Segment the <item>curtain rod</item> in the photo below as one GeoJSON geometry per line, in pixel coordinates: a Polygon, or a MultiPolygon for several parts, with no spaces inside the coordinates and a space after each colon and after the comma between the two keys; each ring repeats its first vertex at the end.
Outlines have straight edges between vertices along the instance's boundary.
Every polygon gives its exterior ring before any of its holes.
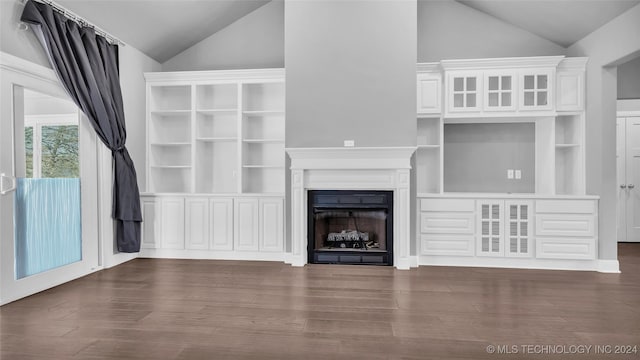
{"type": "MultiPolygon", "coordinates": [[[[61,14],[71,20],[82,26],[90,27],[99,35],[104,37],[108,42],[122,46],[126,46],[126,44],[118,38],[114,36],[103,30],[96,25],[88,21],[84,18],[71,11],[60,5],[51,0],[34,0],[32,1],[43,3],[51,6],[53,10],[61,14]]],[[[27,0],[20,0],[21,4],[26,4],[27,0]]],[[[28,24],[22,23],[20,24],[28,27],[28,24]]]]}

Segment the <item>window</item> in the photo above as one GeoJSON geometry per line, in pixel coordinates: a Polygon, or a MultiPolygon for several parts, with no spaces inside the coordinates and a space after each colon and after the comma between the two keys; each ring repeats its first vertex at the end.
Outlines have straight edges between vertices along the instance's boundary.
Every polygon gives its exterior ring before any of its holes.
{"type": "Polygon", "coordinates": [[[79,151],[77,114],[69,114],[67,115],[39,116],[29,116],[25,118],[25,138],[26,178],[79,178],[79,151]]]}

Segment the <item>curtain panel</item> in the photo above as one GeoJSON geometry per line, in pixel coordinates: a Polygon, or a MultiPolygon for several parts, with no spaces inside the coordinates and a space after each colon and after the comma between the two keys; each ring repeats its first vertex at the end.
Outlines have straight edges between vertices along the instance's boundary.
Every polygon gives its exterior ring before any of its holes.
{"type": "Polygon", "coordinates": [[[114,164],[113,205],[112,216],[116,221],[116,240],[118,252],[138,252],[140,247],[140,227],[142,219],[139,193],[134,165],[125,145],[126,139],[126,131],[122,96],[119,78],[118,47],[108,42],[104,37],[96,35],[94,28],[81,26],[74,21],[57,12],[49,5],[28,0],[21,16],[22,21],[29,24],[45,51],[51,64],[71,98],[87,117],[100,140],[111,150],[114,164]]]}

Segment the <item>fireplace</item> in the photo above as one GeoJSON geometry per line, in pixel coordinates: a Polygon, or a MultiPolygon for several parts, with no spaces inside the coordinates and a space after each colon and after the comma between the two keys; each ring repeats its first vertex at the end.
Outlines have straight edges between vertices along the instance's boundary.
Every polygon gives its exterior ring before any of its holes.
{"type": "MultiPolygon", "coordinates": [[[[411,157],[416,147],[346,147],[344,148],[286,148],[291,160],[291,192],[290,196],[291,218],[291,250],[285,257],[285,261],[293,266],[303,266],[310,262],[310,244],[315,244],[315,239],[310,239],[310,218],[307,214],[314,209],[309,207],[309,193],[313,191],[386,191],[393,194],[387,198],[389,209],[387,215],[388,222],[386,229],[391,235],[386,235],[386,247],[388,262],[398,269],[409,269],[418,265],[411,253],[411,223],[410,218],[411,196],[410,181],[411,157]]],[[[365,263],[373,263],[371,258],[365,258],[365,263]]],[[[365,252],[352,250],[356,255],[365,252]]],[[[323,251],[322,255],[327,255],[328,251],[323,251]]]]}
{"type": "Polygon", "coordinates": [[[314,263],[388,265],[393,265],[393,191],[357,190],[310,190],[308,194],[308,263],[314,263]]]}

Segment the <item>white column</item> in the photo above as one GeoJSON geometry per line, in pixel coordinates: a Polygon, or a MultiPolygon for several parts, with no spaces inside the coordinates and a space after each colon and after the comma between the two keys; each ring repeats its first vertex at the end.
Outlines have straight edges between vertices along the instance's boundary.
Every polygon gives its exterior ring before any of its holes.
{"type": "Polygon", "coordinates": [[[304,184],[304,170],[292,170],[291,173],[291,202],[292,206],[291,211],[291,218],[292,230],[291,234],[292,248],[292,257],[291,261],[292,266],[304,266],[307,262],[307,202],[304,184]]]}
{"type": "Polygon", "coordinates": [[[400,169],[396,171],[396,189],[394,193],[394,266],[398,269],[406,270],[410,269],[410,214],[410,173],[409,169],[400,169]]]}

